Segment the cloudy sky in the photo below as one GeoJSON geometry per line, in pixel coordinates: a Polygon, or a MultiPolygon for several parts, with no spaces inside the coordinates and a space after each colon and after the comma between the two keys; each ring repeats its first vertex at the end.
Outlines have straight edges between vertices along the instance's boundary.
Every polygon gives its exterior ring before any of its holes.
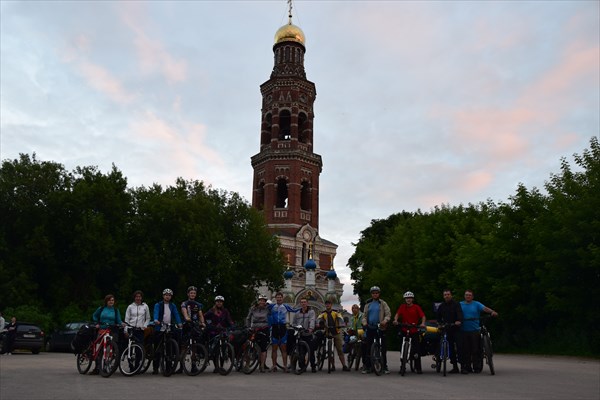
{"type": "MultiPolygon", "coordinates": [[[[600,43],[599,1],[294,1],[294,21],[307,35],[305,65],[308,79],[316,84],[314,150],[323,157],[320,191],[320,235],[339,245],[335,266],[345,287],[344,304],[354,301],[346,264],[362,231],[374,220],[402,211],[428,210],[440,204],[458,205],[490,200],[507,201],[519,183],[540,189],[551,174],[559,172],[560,159],[583,151],[600,128],[600,43]]],[[[19,153],[37,153],[38,159],[56,161],[68,168],[94,164],[107,173],[113,163],[125,174],[131,187],[174,184],[176,177],[202,180],[216,188],[234,191],[251,201],[252,170],[249,158],[259,151],[261,95],[258,86],[268,79],[273,66],[273,35],[287,20],[286,1],[0,1],[0,159],[16,159],[19,153]]]]}

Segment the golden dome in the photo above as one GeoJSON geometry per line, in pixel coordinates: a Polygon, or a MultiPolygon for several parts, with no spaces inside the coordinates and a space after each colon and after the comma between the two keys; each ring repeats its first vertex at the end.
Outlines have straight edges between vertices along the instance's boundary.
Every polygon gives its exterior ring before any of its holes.
{"type": "Polygon", "coordinates": [[[285,25],[278,29],[275,35],[275,44],[282,42],[290,41],[299,43],[303,45],[305,44],[305,37],[303,31],[298,27],[294,25],[290,23],[285,25]]]}

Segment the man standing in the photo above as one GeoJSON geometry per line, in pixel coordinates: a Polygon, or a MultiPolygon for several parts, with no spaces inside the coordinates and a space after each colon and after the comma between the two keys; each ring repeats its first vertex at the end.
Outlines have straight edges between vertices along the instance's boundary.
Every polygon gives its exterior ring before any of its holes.
{"type": "MultiPolygon", "coordinates": [[[[343,316],[332,309],[332,302],[329,300],[325,300],[326,311],[319,315],[318,319],[320,326],[324,326],[326,332],[328,337],[334,337],[334,342],[338,356],[343,367],[343,371],[350,371],[346,364],[342,346],[342,334],[339,328],[343,323],[343,316]]],[[[333,370],[335,370],[334,366],[333,370]]]]}
{"type": "MultiPolygon", "coordinates": [[[[363,313],[362,324],[366,332],[366,355],[370,354],[371,346],[377,334],[378,324],[381,331],[381,342],[382,360],[385,374],[389,374],[387,363],[387,351],[385,333],[389,322],[391,318],[391,312],[387,303],[380,299],[380,288],[374,285],[370,290],[372,298],[366,303],[363,313]]],[[[361,373],[371,373],[371,364],[369,356],[365,357],[365,367],[361,373]]]]}
{"type": "Polygon", "coordinates": [[[300,300],[300,310],[295,314],[294,319],[294,326],[301,326],[306,330],[306,334],[300,338],[305,341],[309,346],[310,351],[309,356],[310,363],[312,372],[315,373],[316,369],[314,353],[313,332],[315,328],[315,323],[316,319],[314,310],[308,307],[308,301],[305,297],[300,300]]]}
{"type": "Polygon", "coordinates": [[[482,366],[482,356],[480,352],[480,314],[482,311],[488,313],[493,317],[499,315],[494,311],[481,303],[473,300],[474,296],[472,289],[466,289],[464,296],[465,300],[460,303],[463,314],[463,320],[461,332],[463,337],[462,342],[463,352],[462,350],[461,371],[462,374],[467,374],[471,372],[480,373],[482,366]]]}
{"type": "Polygon", "coordinates": [[[436,314],[437,322],[440,324],[452,324],[447,330],[447,337],[449,348],[449,354],[451,363],[453,367],[449,372],[452,373],[459,373],[459,370],[457,366],[457,352],[459,355],[462,350],[462,344],[460,341],[460,329],[463,318],[463,314],[461,306],[459,303],[453,300],[451,289],[445,289],[443,292],[443,296],[444,302],[439,305],[436,314]]]}
{"type": "Polygon", "coordinates": [[[280,291],[275,294],[276,303],[267,305],[270,313],[272,348],[272,358],[273,366],[271,370],[273,372],[277,372],[277,352],[279,348],[282,354],[283,370],[284,372],[288,372],[287,365],[287,327],[286,325],[288,312],[297,312],[298,310],[293,308],[288,305],[283,303],[283,295],[280,291]]]}

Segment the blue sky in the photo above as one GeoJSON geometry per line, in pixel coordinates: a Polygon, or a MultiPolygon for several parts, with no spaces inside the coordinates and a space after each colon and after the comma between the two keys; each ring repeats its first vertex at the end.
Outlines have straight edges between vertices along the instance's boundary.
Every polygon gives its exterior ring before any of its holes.
{"type": "MultiPolygon", "coordinates": [[[[314,150],[324,158],[320,187],[320,234],[339,245],[335,266],[345,288],[344,305],[354,302],[346,261],[353,253],[353,246],[372,219],[380,219],[401,211],[429,210],[440,204],[458,205],[483,201],[507,201],[519,183],[540,189],[551,174],[559,172],[560,159],[583,151],[600,129],[600,40],[599,1],[294,1],[293,20],[306,34],[305,65],[308,79],[316,83],[314,150]]],[[[176,178],[197,179],[251,199],[252,171],[249,158],[259,151],[261,97],[258,86],[268,79],[273,66],[272,44],[275,31],[287,22],[286,1],[0,1],[0,158],[13,160],[20,153],[36,153],[39,159],[60,162],[68,168],[94,164],[107,173],[113,163],[125,174],[131,187],[174,184],[176,178]]]]}

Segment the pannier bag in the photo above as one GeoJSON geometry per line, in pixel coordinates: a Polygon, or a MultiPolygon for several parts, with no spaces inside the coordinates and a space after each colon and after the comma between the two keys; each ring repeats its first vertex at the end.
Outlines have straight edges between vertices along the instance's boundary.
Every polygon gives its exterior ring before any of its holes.
{"type": "Polygon", "coordinates": [[[85,324],[87,325],[82,325],[74,338],[71,343],[71,347],[74,353],[79,353],[86,349],[92,342],[96,334],[96,328],[92,326],[85,324]]]}

